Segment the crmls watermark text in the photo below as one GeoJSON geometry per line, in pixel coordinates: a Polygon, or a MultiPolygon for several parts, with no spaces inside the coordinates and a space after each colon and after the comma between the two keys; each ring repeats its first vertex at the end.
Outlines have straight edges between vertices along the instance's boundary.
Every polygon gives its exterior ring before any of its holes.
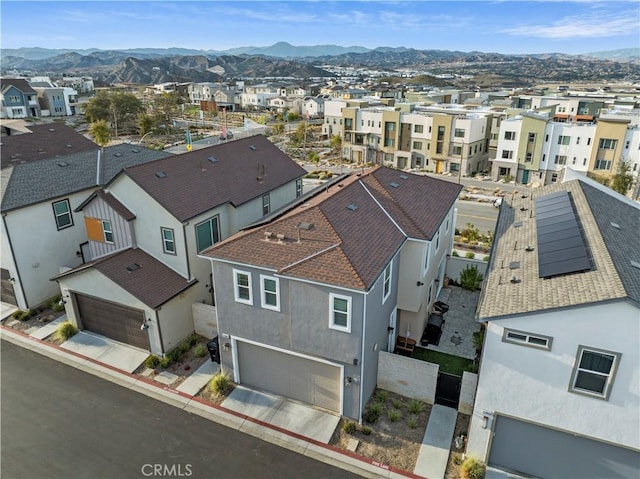
{"type": "Polygon", "coordinates": [[[149,477],[188,477],[192,476],[192,468],[191,464],[181,465],[183,464],[144,464],[141,468],[142,476],[149,477]]]}

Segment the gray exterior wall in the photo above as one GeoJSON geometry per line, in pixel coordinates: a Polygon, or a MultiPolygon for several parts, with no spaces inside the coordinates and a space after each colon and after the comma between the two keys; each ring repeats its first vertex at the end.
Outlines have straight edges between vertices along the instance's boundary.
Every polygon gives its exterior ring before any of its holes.
{"type": "Polygon", "coordinates": [[[89,245],[91,258],[85,258],[85,261],[107,255],[112,253],[135,245],[134,237],[130,222],[127,221],[118,214],[107,204],[101,198],[97,197],[82,210],[85,217],[110,221],[113,234],[113,243],[100,242],[89,240],[89,245]]]}

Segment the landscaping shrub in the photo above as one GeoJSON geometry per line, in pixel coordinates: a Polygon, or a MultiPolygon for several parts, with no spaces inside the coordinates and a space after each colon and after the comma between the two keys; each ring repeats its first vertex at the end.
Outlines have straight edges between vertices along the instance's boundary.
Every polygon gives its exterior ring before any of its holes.
{"type": "Polygon", "coordinates": [[[468,290],[473,291],[480,289],[480,285],[483,279],[483,275],[478,271],[477,265],[467,265],[460,275],[460,280],[463,288],[468,290]]]}
{"type": "Polygon", "coordinates": [[[484,476],[484,466],[483,462],[476,458],[470,456],[465,459],[460,467],[460,477],[463,479],[482,479],[484,476]]]}
{"type": "Polygon", "coordinates": [[[194,349],[194,354],[198,357],[200,358],[205,356],[206,355],[208,350],[207,349],[206,345],[202,343],[199,344],[198,343],[194,349]]]}
{"type": "Polygon", "coordinates": [[[483,255],[483,260],[484,262],[488,262],[490,258],[490,255],[485,255],[484,257],[483,255]]]}
{"type": "Polygon", "coordinates": [[[173,362],[172,358],[168,355],[166,355],[166,356],[162,358],[160,362],[160,366],[163,368],[166,368],[170,366],[173,362]]]}
{"type": "Polygon", "coordinates": [[[412,399],[409,403],[409,412],[413,414],[418,414],[424,411],[426,407],[425,403],[421,401],[414,399],[412,399]]]}
{"type": "Polygon", "coordinates": [[[369,405],[365,411],[364,416],[365,421],[369,423],[375,423],[379,418],[383,411],[384,407],[382,403],[378,402],[374,402],[369,405]]]}
{"type": "Polygon", "coordinates": [[[215,375],[214,375],[209,384],[209,387],[211,391],[219,395],[223,395],[227,393],[231,388],[231,382],[230,378],[228,374],[220,371],[215,375]]]}
{"type": "Polygon", "coordinates": [[[452,252],[452,256],[454,257],[458,257],[460,256],[458,252],[454,250],[452,252]]]}
{"type": "Polygon", "coordinates": [[[401,400],[397,399],[393,399],[391,402],[393,407],[397,409],[401,409],[403,405],[403,403],[401,400]]]}
{"type": "Polygon", "coordinates": [[[391,422],[395,422],[401,419],[402,415],[400,410],[394,409],[390,409],[388,412],[387,416],[388,418],[391,422]]]}
{"type": "Polygon", "coordinates": [[[12,318],[18,320],[24,320],[24,319],[26,315],[28,320],[28,316],[26,312],[26,311],[21,310],[17,310],[12,314],[12,318]]]}
{"type": "Polygon", "coordinates": [[[69,321],[64,321],[59,325],[54,334],[54,338],[56,341],[63,342],[67,340],[73,336],[78,332],[78,328],[73,324],[69,321]]]}
{"type": "Polygon", "coordinates": [[[346,420],[343,424],[342,428],[343,432],[347,433],[348,434],[352,434],[356,431],[357,427],[357,423],[351,420],[346,420]]]}
{"type": "Polygon", "coordinates": [[[365,435],[369,436],[372,432],[372,428],[369,426],[365,426],[367,425],[363,426],[362,427],[361,432],[365,435]]]}
{"type": "Polygon", "coordinates": [[[159,357],[155,355],[149,355],[145,360],[145,366],[150,369],[154,369],[155,368],[159,365],[161,361],[159,357]]]}
{"type": "Polygon", "coordinates": [[[407,425],[410,429],[414,429],[417,427],[418,423],[417,419],[415,416],[411,416],[407,421],[407,425]]]}
{"type": "Polygon", "coordinates": [[[472,252],[467,252],[465,255],[466,258],[469,259],[473,259],[475,258],[475,254],[472,252]]]}
{"type": "Polygon", "coordinates": [[[384,390],[378,390],[375,395],[375,401],[379,403],[384,403],[387,401],[388,397],[388,391],[384,390]]]}

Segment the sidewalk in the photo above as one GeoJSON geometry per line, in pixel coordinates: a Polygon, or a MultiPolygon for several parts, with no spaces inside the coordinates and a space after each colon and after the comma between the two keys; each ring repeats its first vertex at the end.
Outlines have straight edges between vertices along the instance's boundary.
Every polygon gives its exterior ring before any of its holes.
{"type": "Polygon", "coordinates": [[[432,407],[431,412],[416,465],[414,469],[414,473],[422,476],[434,479],[439,478],[444,478],[451,447],[457,416],[457,410],[437,404],[432,407]]]}
{"type": "Polygon", "coordinates": [[[420,478],[415,474],[382,466],[376,465],[374,461],[329,445],[322,441],[308,438],[300,433],[287,429],[287,422],[274,421],[278,424],[271,424],[245,414],[246,409],[235,410],[209,403],[195,396],[211,377],[216,367],[205,368],[206,363],[192,375],[192,381],[186,381],[175,390],[148,379],[135,375],[81,354],[76,351],[57,346],[0,324],[0,338],[109,381],[209,420],[254,436],[266,441],[367,478],[420,478]]]}

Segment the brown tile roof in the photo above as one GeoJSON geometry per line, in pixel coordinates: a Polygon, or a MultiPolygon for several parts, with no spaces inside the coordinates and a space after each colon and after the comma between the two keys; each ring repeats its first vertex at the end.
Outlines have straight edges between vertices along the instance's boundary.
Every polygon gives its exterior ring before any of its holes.
{"type": "MultiPolygon", "coordinates": [[[[441,180],[425,181],[408,173],[404,184],[405,191],[412,190],[421,200],[400,207],[395,201],[406,198],[397,193],[389,195],[378,180],[394,179],[397,171],[381,167],[361,174],[352,173],[344,180],[268,223],[236,234],[203,253],[212,258],[274,270],[283,275],[364,291],[371,288],[385,267],[409,236],[423,238],[437,221],[424,212],[426,202],[430,205],[442,199],[449,202],[445,211],[451,207],[457,196],[458,185],[444,189],[445,193],[439,188],[441,180]],[[310,230],[296,228],[302,223],[314,224],[310,230]],[[404,235],[398,226],[402,223],[407,227],[404,235]],[[410,224],[422,218],[425,224],[410,224]],[[265,233],[272,234],[267,241],[265,233]],[[278,240],[278,234],[285,239],[278,240]]],[[[440,205],[434,214],[442,221],[440,205]]]]}
{"type": "Polygon", "coordinates": [[[122,217],[124,219],[127,221],[131,221],[136,218],[135,214],[130,211],[127,207],[109,193],[102,190],[97,190],[95,195],[100,198],[122,217]]]}
{"type": "Polygon", "coordinates": [[[567,182],[549,185],[533,191],[524,198],[524,194],[507,195],[503,200],[496,228],[493,250],[478,309],[478,317],[482,321],[500,317],[575,306],[584,304],[626,298],[626,293],[611,256],[580,184],[580,179],[567,182]],[[594,266],[588,271],[540,279],[538,269],[537,236],[535,209],[535,198],[559,191],[568,191],[575,207],[576,216],[583,231],[585,242],[594,266]],[[520,262],[518,269],[509,269],[511,262],[520,262]],[[510,281],[514,275],[521,282],[515,283],[510,281]],[[533,251],[524,251],[527,246],[535,247],[533,251]],[[528,208],[524,212],[519,208],[528,208]]]}
{"type": "Polygon", "coordinates": [[[0,81],[0,89],[3,93],[9,86],[14,86],[22,92],[32,94],[36,94],[36,92],[29,84],[27,80],[19,78],[2,78],[0,81]]]}
{"type": "Polygon", "coordinates": [[[206,148],[126,169],[125,173],[142,188],[180,221],[185,221],[220,205],[228,202],[236,206],[267,193],[272,190],[305,175],[306,171],[263,136],[259,135],[206,148]],[[210,162],[210,158],[215,158],[215,163],[210,162]]]}
{"type": "Polygon", "coordinates": [[[158,308],[171,299],[197,282],[195,279],[189,281],[170,268],[142,250],[137,248],[129,248],[78,267],[58,275],[51,279],[56,279],[66,276],[91,268],[95,269],[151,308],[158,308]],[[127,269],[133,265],[139,266],[131,268],[132,272],[127,269]]]}
{"type": "Polygon", "coordinates": [[[100,149],[97,145],[72,128],[60,123],[51,123],[39,125],[30,125],[26,127],[32,132],[17,135],[3,136],[1,140],[0,155],[0,162],[2,168],[12,165],[74,154],[80,152],[100,149]]]}

